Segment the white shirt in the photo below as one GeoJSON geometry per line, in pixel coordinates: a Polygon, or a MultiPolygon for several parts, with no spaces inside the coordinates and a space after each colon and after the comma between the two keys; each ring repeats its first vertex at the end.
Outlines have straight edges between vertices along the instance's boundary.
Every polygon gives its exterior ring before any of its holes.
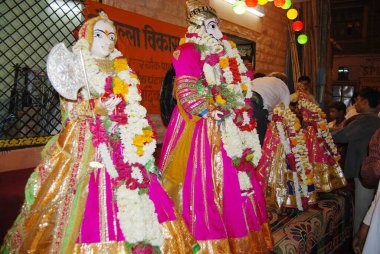
{"type": "Polygon", "coordinates": [[[363,223],[370,226],[369,229],[366,240],[363,250],[363,254],[380,254],[380,180],[379,183],[376,195],[369,210],[368,211],[363,221],[363,223]]]}
{"type": "Polygon", "coordinates": [[[264,108],[268,110],[268,119],[270,120],[272,119],[273,109],[275,106],[283,102],[285,106],[289,106],[290,100],[290,95],[289,90],[286,84],[281,80],[277,78],[273,77],[263,77],[261,78],[257,78],[252,81],[252,90],[256,92],[261,96],[263,100],[264,108]]]}

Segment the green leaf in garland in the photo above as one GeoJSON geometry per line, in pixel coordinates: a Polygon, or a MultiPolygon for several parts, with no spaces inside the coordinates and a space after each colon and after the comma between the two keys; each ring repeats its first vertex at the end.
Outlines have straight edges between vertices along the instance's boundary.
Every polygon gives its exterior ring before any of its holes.
{"type": "Polygon", "coordinates": [[[236,157],[234,157],[232,161],[234,166],[237,167],[240,165],[240,158],[236,157]]]}
{"type": "Polygon", "coordinates": [[[151,126],[147,126],[142,129],[144,130],[148,130],[152,131],[152,130],[151,126]]]}
{"type": "Polygon", "coordinates": [[[148,193],[148,188],[139,188],[138,193],[139,195],[143,195],[148,193]]]}
{"type": "Polygon", "coordinates": [[[206,50],[207,50],[207,46],[206,45],[202,45],[196,44],[195,45],[198,51],[202,52],[206,50]]]}
{"type": "Polygon", "coordinates": [[[108,134],[110,129],[111,129],[112,123],[112,122],[109,117],[105,117],[102,121],[104,126],[107,131],[108,134]]]}
{"type": "Polygon", "coordinates": [[[125,248],[127,251],[127,253],[132,254],[132,250],[133,244],[127,243],[129,242],[124,242],[125,248]]]}
{"type": "Polygon", "coordinates": [[[161,254],[162,253],[159,247],[157,246],[153,246],[153,254],[161,254]]]}
{"type": "Polygon", "coordinates": [[[198,243],[196,244],[192,247],[193,251],[193,253],[196,253],[200,251],[200,246],[198,243]]]}

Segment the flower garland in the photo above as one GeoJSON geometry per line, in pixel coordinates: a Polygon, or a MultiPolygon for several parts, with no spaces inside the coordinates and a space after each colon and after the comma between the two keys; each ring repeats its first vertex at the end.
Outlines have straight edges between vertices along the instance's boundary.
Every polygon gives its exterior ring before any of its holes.
{"type": "Polygon", "coordinates": [[[155,246],[162,246],[164,242],[164,238],[161,227],[158,221],[157,216],[155,213],[155,208],[152,202],[147,195],[139,195],[138,190],[130,190],[122,186],[117,189],[116,193],[118,208],[118,216],[120,224],[120,227],[127,241],[131,243],[148,242],[155,246]]]}
{"type": "MultiPolygon", "coordinates": [[[[90,90],[90,93],[98,97],[104,94],[105,90],[104,89],[104,85],[106,78],[110,75],[105,73],[101,72],[94,59],[90,52],[89,45],[88,41],[84,39],[79,39],[73,47],[71,51],[79,56],[81,51],[82,53],[84,63],[90,90]]],[[[116,49],[115,48],[109,57],[110,60],[113,60],[114,58],[122,56],[121,52],[116,49]]],[[[84,99],[89,99],[90,97],[86,89],[81,89],[81,93],[84,99]]]]}
{"type": "Polygon", "coordinates": [[[328,126],[325,114],[318,105],[312,102],[307,99],[307,95],[300,91],[300,98],[298,102],[298,107],[302,113],[304,122],[314,127],[317,131],[317,137],[322,139],[326,142],[329,151],[336,162],[339,162],[340,156],[336,146],[332,138],[330,131],[328,130],[328,126]]]}
{"type": "Polygon", "coordinates": [[[239,171],[238,174],[238,178],[241,190],[246,192],[249,191],[253,190],[253,187],[250,179],[246,172],[243,172],[239,171]]]}
{"type": "Polygon", "coordinates": [[[308,150],[306,145],[304,132],[299,128],[301,127],[297,118],[293,112],[291,111],[289,107],[276,106],[273,111],[274,112],[273,119],[276,123],[276,126],[280,135],[281,142],[284,147],[287,158],[292,169],[295,168],[293,175],[293,179],[295,191],[297,207],[299,210],[303,210],[302,201],[302,197],[308,198],[308,190],[307,186],[313,184],[313,172],[312,167],[309,161],[308,150]],[[288,139],[286,136],[286,131],[288,135],[288,139]]]}
{"type": "Polygon", "coordinates": [[[256,124],[249,112],[252,110],[244,104],[246,99],[250,99],[252,96],[249,73],[240,56],[235,44],[224,38],[221,42],[217,40],[208,34],[202,29],[195,26],[189,26],[185,38],[185,42],[193,43],[201,50],[201,58],[205,60],[203,67],[203,71],[209,95],[213,98],[217,110],[222,111],[224,116],[221,126],[221,134],[224,146],[228,156],[233,160],[236,165],[240,164],[239,159],[248,160],[254,165],[257,165],[261,155],[261,147],[259,141],[257,132],[255,129],[256,124]],[[241,157],[246,149],[250,150],[244,158],[241,157]]]}
{"type": "MultiPolygon", "coordinates": [[[[157,219],[153,203],[149,198],[145,190],[149,182],[149,171],[154,173],[154,153],[156,146],[155,135],[146,115],[146,109],[140,105],[141,97],[140,83],[135,73],[130,69],[126,60],[119,51],[115,50],[109,57],[113,64],[114,75],[103,73],[99,68],[90,53],[88,42],[80,39],[73,47],[73,52],[77,54],[82,53],[88,78],[91,94],[106,102],[111,99],[122,98],[113,111],[104,116],[97,117],[95,122],[90,122],[90,129],[93,136],[93,143],[100,155],[101,159],[115,186],[117,186],[116,193],[116,199],[119,210],[117,215],[120,222],[120,227],[129,243],[148,242],[153,245],[162,246],[164,239],[163,230],[157,219]],[[121,142],[115,144],[114,138],[107,138],[117,135],[121,142]]],[[[82,89],[83,98],[89,99],[91,96],[87,93],[86,89],[82,89]]]]}

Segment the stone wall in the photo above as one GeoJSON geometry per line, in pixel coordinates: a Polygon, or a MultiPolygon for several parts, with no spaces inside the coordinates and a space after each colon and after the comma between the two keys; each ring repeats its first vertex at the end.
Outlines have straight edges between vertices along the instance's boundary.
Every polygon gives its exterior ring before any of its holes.
{"type": "MultiPolygon", "coordinates": [[[[272,3],[268,3],[264,8],[265,17],[257,18],[256,24],[237,25],[229,21],[229,17],[224,17],[221,24],[222,31],[257,42],[256,43],[256,72],[269,73],[273,71],[285,72],[286,52],[288,47],[287,24],[286,12],[280,8],[276,8],[272,3]]],[[[123,9],[166,22],[181,26],[186,26],[186,9],[184,0],[103,0],[103,3],[112,6],[123,9]]],[[[216,5],[224,3],[223,0],[210,0],[211,4],[217,9],[216,5]]],[[[243,19],[245,15],[254,15],[252,14],[244,14],[241,18],[243,19]]]]}

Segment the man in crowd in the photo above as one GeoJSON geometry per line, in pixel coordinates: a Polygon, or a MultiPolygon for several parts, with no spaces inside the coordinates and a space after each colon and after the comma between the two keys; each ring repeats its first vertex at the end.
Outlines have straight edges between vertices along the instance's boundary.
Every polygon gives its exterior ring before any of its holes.
{"type": "Polygon", "coordinates": [[[364,159],[361,170],[362,182],[363,185],[368,188],[378,188],[377,193],[373,201],[371,206],[366,215],[361,225],[359,230],[355,236],[353,242],[353,247],[355,254],[362,253],[371,254],[379,253],[380,249],[380,244],[379,240],[380,232],[380,127],[375,133],[372,138],[369,145],[369,151],[368,156],[364,159]]]}
{"type": "Polygon", "coordinates": [[[297,83],[295,84],[294,89],[295,87],[295,91],[294,93],[290,95],[290,99],[291,103],[295,103],[298,102],[299,96],[299,92],[302,91],[307,95],[309,101],[314,102],[312,103],[318,104],[313,94],[310,92],[312,88],[311,79],[307,76],[300,76],[297,83]]]}
{"type": "Polygon", "coordinates": [[[380,119],[377,115],[377,110],[376,108],[379,102],[379,92],[373,89],[368,88],[361,91],[355,104],[356,111],[360,114],[357,118],[341,129],[332,134],[335,143],[347,143],[347,153],[344,165],[344,173],[346,178],[349,179],[354,178],[355,184],[354,234],[358,231],[360,225],[372,201],[374,193],[374,189],[368,189],[363,186],[359,179],[360,168],[363,160],[366,156],[368,151],[368,145],[371,138],[374,133],[380,126],[380,119]]]}
{"type": "Polygon", "coordinates": [[[272,73],[265,77],[255,78],[252,82],[252,87],[253,95],[252,99],[254,112],[253,113],[254,117],[257,121],[257,130],[259,137],[261,145],[263,144],[268,122],[272,119],[273,109],[276,105],[283,102],[285,106],[289,106],[290,99],[290,95],[289,90],[286,83],[287,81],[287,76],[283,73],[277,73],[272,73]]]}
{"type": "Polygon", "coordinates": [[[328,124],[329,129],[338,129],[342,128],[344,123],[346,111],[346,106],[343,102],[337,101],[332,103],[331,103],[329,107],[329,117],[331,121],[328,124]]]}

